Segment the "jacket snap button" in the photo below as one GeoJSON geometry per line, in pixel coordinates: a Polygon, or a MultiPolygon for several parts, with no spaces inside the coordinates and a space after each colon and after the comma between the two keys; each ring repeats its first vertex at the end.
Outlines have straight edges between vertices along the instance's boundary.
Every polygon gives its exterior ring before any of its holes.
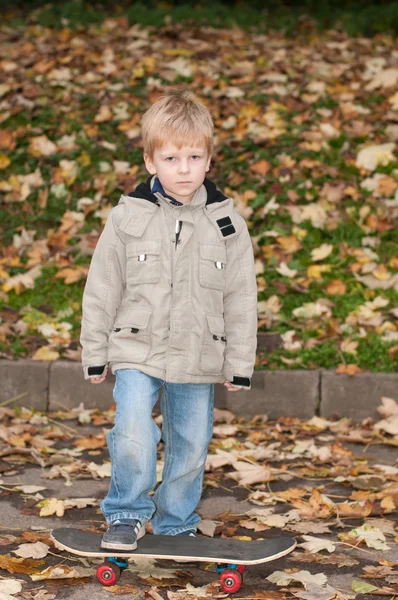
{"type": "Polygon", "coordinates": [[[219,336],[214,335],[213,334],[213,339],[216,340],[220,339],[217,337],[219,336]]]}
{"type": "Polygon", "coordinates": [[[131,333],[136,333],[140,330],[138,328],[131,328],[131,333]]]}
{"type": "Polygon", "coordinates": [[[118,332],[121,331],[121,328],[116,328],[115,327],[114,332],[118,332]]]}
{"type": "Polygon", "coordinates": [[[221,337],[221,339],[224,343],[225,342],[227,341],[226,337],[221,337]]]}

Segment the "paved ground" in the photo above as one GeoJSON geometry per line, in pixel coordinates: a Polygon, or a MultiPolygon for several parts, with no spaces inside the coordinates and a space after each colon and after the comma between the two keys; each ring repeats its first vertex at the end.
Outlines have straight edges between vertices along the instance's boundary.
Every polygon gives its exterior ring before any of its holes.
{"type": "MultiPolygon", "coordinates": [[[[298,420],[282,420],[277,424],[256,420],[249,422],[219,412],[210,455],[233,456],[239,462],[208,471],[202,500],[198,509],[202,518],[217,523],[215,535],[261,537],[270,537],[281,534],[294,535],[301,544],[303,532],[316,537],[341,542],[337,536],[367,523],[384,532],[389,549],[380,551],[361,544],[356,548],[357,540],[341,545],[332,553],[325,551],[309,555],[300,547],[292,555],[268,564],[251,567],[246,570],[244,584],[235,598],[293,598],[292,593],[303,593],[304,587],[298,582],[283,590],[265,579],[272,572],[292,569],[327,575],[327,584],[341,593],[341,598],[356,597],[351,587],[354,579],[390,590],[389,598],[398,593],[398,572],[395,567],[398,560],[395,501],[398,501],[398,477],[395,471],[397,436],[375,437],[372,421],[359,428],[345,425],[335,428],[315,428],[298,420]],[[243,463],[249,468],[269,469],[272,475],[261,482],[240,485],[229,475],[243,463]],[[266,525],[253,517],[253,509],[268,510],[277,515],[285,515],[292,510],[298,510],[297,516],[283,527],[266,525]],[[319,492],[338,504],[350,499],[350,513],[336,515],[336,511],[327,512],[319,492]],[[373,566],[386,568],[388,572],[374,571],[378,578],[365,579],[363,568],[373,566]],[[264,530],[257,531],[246,528],[249,518],[264,530]],[[264,494],[256,504],[248,498],[256,492],[264,494]],[[316,527],[322,524],[330,528],[330,532],[319,534],[316,527]],[[338,555],[341,566],[323,562],[338,555]],[[336,476],[354,478],[349,482],[335,482],[336,476]],[[287,494],[276,502],[269,492],[287,494]],[[392,505],[382,507],[381,499],[390,497],[392,505]],[[388,478],[377,464],[390,468],[388,478]],[[349,437],[362,443],[343,441],[349,437]]],[[[0,450],[1,491],[1,523],[0,540],[2,557],[16,557],[15,550],[23,543],[48,540],[48,534],[53,527],[68,526],[104,531],[104,521],[97,504],[107,491],[109,478],[95,475],[87,469],[90,464],[102,465],[107,458],[103,436],[111,426],[112,414],[80,413],[81,421],[92,419],[91,423],[82,424],[71,414],[55,415],[52,421],[29,412],[17,413],[1,407],[0,437],[4,440],[0,450]],[[66,510],[63,516],[39,516],[41,497],[58,499],[95,498],[94,506],[66,510]],[[25,487],[26,495],[15,488],[22,485],[46,487],[39,494],[25,487]],[[81,443],[82,453],[76,452],[81,443]]],[[[160,567],[177,571],[173,579],[145,580],[131,568],[125,571],[115,588],[103,588],[93,574],[100,561],[81,559],[50,546],[50,552],[35,569],[41,571],[50,566],[72,566],[91,570],[88,578],[57,579],[32,582],[29,574],[17,572],[26,561],[21,560],[14,573],[1,562],[1,577],[23,581],[21,598],[41,600],[61,599],[80,600],[108,598],[112,592],[122,599],[196,598],[189,594],[189,585],[199,588],[217,581],[218,577],[211,565],[182,568],[167,561],[157,561],[160,567]]],[[[218,587],[208,587],[208,598],[220,597],[218,587]]],[[[328,595],[310,595],[308,599],[323,600],[328,595]]],[[[359,597],[376,598],[376,593],[359,597]]]]}

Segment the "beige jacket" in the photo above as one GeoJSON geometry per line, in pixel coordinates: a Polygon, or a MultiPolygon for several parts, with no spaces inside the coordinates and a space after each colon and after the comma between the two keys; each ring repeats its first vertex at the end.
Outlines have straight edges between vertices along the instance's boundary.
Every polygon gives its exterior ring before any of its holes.
{"type": "Polygon", "coordinates": [[[250,390],[256,356],[257,334],[257,290],[252,244],[245,220],[233,209],[233,200],[224,196],[210,180],[206,179],[190,203],[175,207],[161,192],[152,193],[153,176],[128,195],[123,195],[110,213],[93,255],[83,295],[83,312],[80,341],[82,346],[82,362],[85,379],[98,374],[108,365],[113,373],[121,368],[133,368],[168,382],[183,383],[212,383],[228,381],[250,390]],[[181,231],[176,245],[176,222],[181,221],[181,231]]]}

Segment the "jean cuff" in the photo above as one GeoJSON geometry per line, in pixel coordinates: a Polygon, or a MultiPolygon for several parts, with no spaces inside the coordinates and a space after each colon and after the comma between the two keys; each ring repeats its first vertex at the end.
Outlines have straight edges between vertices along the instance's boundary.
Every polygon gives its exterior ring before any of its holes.
{"type": "Polygon", "coordinates": [[[141,514],[130,512],[123,512],[117,513],[105,517],[107,522],[109,525],[118,520],[139,520],[143,525],[152,518],[141,514]]]}

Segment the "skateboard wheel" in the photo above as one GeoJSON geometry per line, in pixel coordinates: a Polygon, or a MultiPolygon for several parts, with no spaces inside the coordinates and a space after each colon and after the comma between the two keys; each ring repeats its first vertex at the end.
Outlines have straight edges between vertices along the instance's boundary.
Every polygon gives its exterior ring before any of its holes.
{"type": "Polygon", "coordinates": [[[102,585],[106,586],[110,586],[115,584],[119,578],[121,573],[121,569],[114,563],[105,562],[99,566],[96,572],[96,575],[102,585]]]}
{"type": "Polygon", "coordinates": [[[237,570],[233,569],[226,569],[221,573],[220,578],[221,585],[224,592],[231,593],[237,592],[240,588],[242,583],[242,577],[241,573],[237,570]]]}

